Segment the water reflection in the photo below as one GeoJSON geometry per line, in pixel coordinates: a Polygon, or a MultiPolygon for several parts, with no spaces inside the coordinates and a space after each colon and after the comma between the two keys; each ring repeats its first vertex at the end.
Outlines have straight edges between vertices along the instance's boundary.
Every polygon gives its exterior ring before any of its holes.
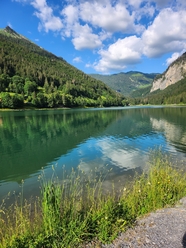
{"type": "Polygon", "coordinates": [[[89,137],[97,135],[104,130],[105,127],[116,117],[113,111],[109,116],[102,112],[75,111],[31,111],[20,113],[15,112],[1,113],[3,121],[3,128],[0,128],[0,153],[1,157],[0,166],[0,180],[15,180],[19,182],[23,179],[27,178],[31,174],[39,170],[43,167],[47,165],[47,163],[62,155],[67,154],[73,149],[89,137]]]}
{"type": "Polygon", "coordinates": [[[158,119],[151,118],[152,127],[160,132],[164,133],[165,136],[167,140],[171,143],[177,148],[179,148],[179,151],[186,151],[186,130],[181,126],[179,126],[179,127],[174,124],[162,119],[160,120],[156,120],[158,119]]]}
{"type": "Polygon", "coordinates": [[[136,170],[140,173],[146,165],[150,150],[160,146],[167,152],[177,159],[184,160],[186,152],[186,108],[182,107],[175,108],[157,107],[139,107],[135,108],[130,108],[75,110],[28,111],[18,112],[0,112],[0,199],[6,195],[9,191],[19,191],[22,179],[24,180],[25,195],[29,196],[37,191],[39,184],[37,178],[43,166],[46,178],[50,178],[53,171],[51,166],[55,164],[57,176],[62,175],[62,169],[65,165],[65,170],[70,172],[72,168],[80,168],[88,174],[95,168],[100,171],[105,169],[109,170],[112,169],[104,183],[107,188],[111,187],[112,181],[118,182],[128,180],[129,176],[134,174],[136,170]]]}

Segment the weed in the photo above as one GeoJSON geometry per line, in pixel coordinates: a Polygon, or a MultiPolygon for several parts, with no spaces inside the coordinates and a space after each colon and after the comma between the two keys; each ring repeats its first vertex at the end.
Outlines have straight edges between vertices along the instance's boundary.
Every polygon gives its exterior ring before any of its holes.
{"type": "Polygon", "coordinates": [[[41,198],[30,201],[25,201],[21,195],[20,200],[15,202],[10,208],[6,209],[4,205],[0,205],[0,247],[5,248],[16,248],[27,247],[31,248],[60,247],[81,247],[81,244],[94,240],[104,243],[108,243],[114,240],[118,233],[125,230],[132,225],[137,217],[150,212],[156,209],[175,204],[178,200],[186,194],[186,173],[173,167],[167,156],[158,151],[151,156],[149,163],[148,170],[141,175],[136,175],[135,179],[121,190],[119,196],[113,186],[113,191],[105,193],[103,190],[103,174],[97,177],[97,173],[93,172],[90,176],[86,176],[84,172],[72,170],[71,174],[61,181],[55,176],[48,182],[43,174],[42,178],[41,198]]]}

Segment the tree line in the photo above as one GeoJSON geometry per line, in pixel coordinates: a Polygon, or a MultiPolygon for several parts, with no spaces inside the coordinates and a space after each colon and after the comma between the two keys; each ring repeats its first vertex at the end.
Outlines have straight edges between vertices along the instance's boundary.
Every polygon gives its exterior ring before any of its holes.
{"type": "Polygon", "coordinates": [[[130,101],[131,104],[136,104],[134,105],[141,104],[150,104],[154,105],[171,104],[186,104],[186,77],[175,84],[168,86],[166,89],[162,90],[157,90],[142,97],[131,98],[130,101]]]}
{"type": "Polygon", "coordinates": [[[35,81],[32,81],[28,78],[24,78],[18,75],[11,77],[5,74],[0,74],[0,108],[21,108],[26,105],[27,106],[32,106],[38,108],[70,107],[87,106],[87,107],[108,106],[124,106],[128,104],[128,101],[119,95],[119,94],[115,97],[105,94],[99,88],[96,92],[94,88],[90,90],[85,87],[79,85],[75,85],[75,81],[72,85],[68,84],[63,87],[58,87],[53,84],[49,84],[48,82],[45,82],[43,87],[37,85],[35,81]]]}
{"type": "Polygon", "coordinates": [[[129,103],[125,97],[111,89],[102,82],[91,77],[67,63],[65,60],[48,52],[26,39],[20,39],[5,35],[0,31],[0,108],[17,108],[25,105],[43,108],[47,107],[51,108],[60,106],[65,107],[88,106],[122,106],[129,103]]]}

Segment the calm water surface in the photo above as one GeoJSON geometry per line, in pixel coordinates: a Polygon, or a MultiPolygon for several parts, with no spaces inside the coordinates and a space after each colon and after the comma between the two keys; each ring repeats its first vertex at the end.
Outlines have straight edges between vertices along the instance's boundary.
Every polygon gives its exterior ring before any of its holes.
{"type": "Polygon", "coordinates": [[[149,107],[138,107],[95,109],[57,110],[27,111],[18,111],[0,112],[0,202],[10,191],[10,199],[14,198],[17,193],[21,190],[22,180],[24,181],[24,191],[25,197],[38,194],[40,185],[38,177],[43,171],[46,178],[51,178],[53,171],[52,167],[55,167],[55,173],[60,177],[63,173],[63,167],[69,174],[71,170],[78,167],[83,170],[88,174],[93,170],[101,171],[107,168],[107,170],[112,169],[104,183],[107,188],[111,187],[113,181],[118,182],[127,180],[130,175],[134,175],[135,171],[141,172],[147,164],[150,150],[161,146],[161,149],[171,155],[172,158],[186,165],[186,107],[171,107],[151,106],[149,107]]]}

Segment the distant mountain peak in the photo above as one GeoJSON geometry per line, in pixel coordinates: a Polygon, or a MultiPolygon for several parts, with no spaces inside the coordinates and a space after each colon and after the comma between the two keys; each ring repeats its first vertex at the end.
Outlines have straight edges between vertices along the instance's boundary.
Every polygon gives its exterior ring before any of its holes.
{"type": "Polygon", "coordinates": [[[18,35],[10,26],[6,26],[5,30],[6,32],[18,35]]]}
{"type": "Polygon", "coordinates": [[[137,71],[131,71],[127,72],[122,72],[115,74],[107,75],[93,74],[89,74],[94,78],[100,80],[109,86],[109,87],[118,92],[118,90],[122,94],[126,96],[130,96],[134,91],[141,89],[145,89],[150,86],[152,86],[152,83],[157,73],[145,73],[137,71]]]}
{"type": "Polygon", "coordinates": [[[9,26],[5,26],[7,27],[4,29],[5,32],[15,37],[20,38],[21,38],[21,35],[20,35],[9,26]]]}
{"type": "Polygon", "coordinates": [[[15,31],[9,26],[4,27],[6,28],[0,30],[2,34],[3,33],[5,35],[13,37],[13,38],[22,39],[26,40],[30,42],[27,38],[22,35],[19,34],[15,31]]]}

